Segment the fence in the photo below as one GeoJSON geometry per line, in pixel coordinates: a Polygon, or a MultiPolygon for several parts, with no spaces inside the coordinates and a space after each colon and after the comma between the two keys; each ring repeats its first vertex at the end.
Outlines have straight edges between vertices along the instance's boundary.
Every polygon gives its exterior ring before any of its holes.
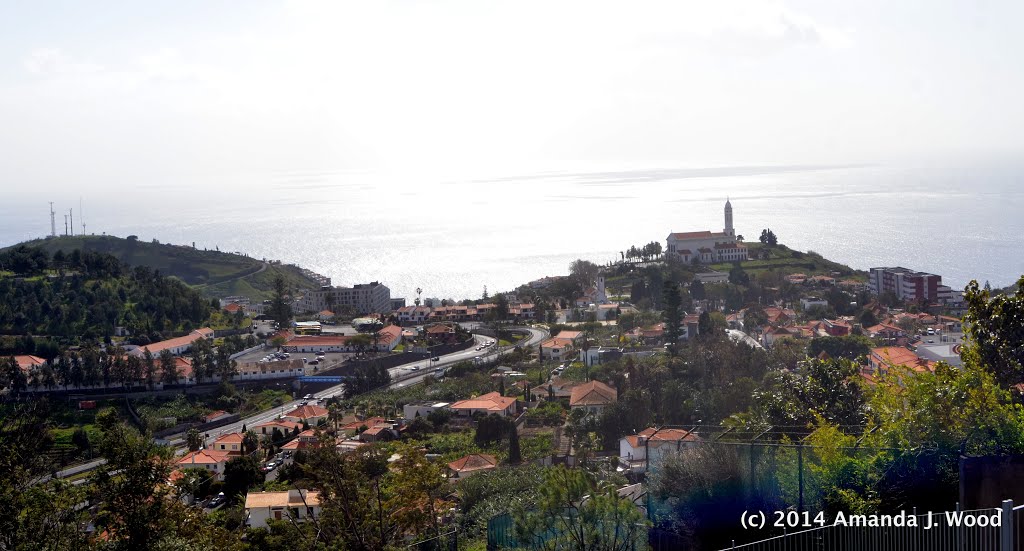
{"type": "Polygon", "coordinates": [[[742,551],[808,550],[825,551],[956,551],[979,550],[1017,551],[1023,548],[1021,537],[1024,532],[1024,505],[1014,507],[1012,500],[1007,500],[998,508],[905,515],[898,526],[894,526],[882,516],[876,518],[889,526],[863,526],[872,516],[838,518],[830,524],[746,544],[735,545],[722,549],[742,551]],[[857,525],[850,525],[852,519],[857,525]]]}

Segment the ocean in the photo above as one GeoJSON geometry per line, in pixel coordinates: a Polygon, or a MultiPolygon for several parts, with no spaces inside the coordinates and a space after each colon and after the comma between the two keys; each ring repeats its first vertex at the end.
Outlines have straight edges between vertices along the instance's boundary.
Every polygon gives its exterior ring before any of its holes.
{"type": "Polygon", "coordinates": [[[944,283],[960,289],[972,278],[1005,287],[1024,274],[1024,188],[1024,165],[986,164],[941,167],[916,165],[679,167],[670,165],[638,165],[579,163],[493,174],[428,174],[424,172],[302,171],[239,175],[203,182],[161,182],[96,191],[87,188],[58,192],[18,188],[0,199],[0,247],[49,234],[49,200],[56,203],[58,232],[63,233],[63,214],[73,207],[77,234],[83,213],[87,231],[230,251],[297,264],[331,277],[337,286],[378,280],[411,302],[420,287],[424,298],[479,298],[484,291],[504,291],[542,276],[565,274],[576,257],[600,263],[616,260],[629,246],[664,240],[669,232],[723,229],[723,203],[732,200],[736,232],[755,242],[763,228],[771,228],[783,244],[859,268],[897,265],[942,275],[944,283]]]}

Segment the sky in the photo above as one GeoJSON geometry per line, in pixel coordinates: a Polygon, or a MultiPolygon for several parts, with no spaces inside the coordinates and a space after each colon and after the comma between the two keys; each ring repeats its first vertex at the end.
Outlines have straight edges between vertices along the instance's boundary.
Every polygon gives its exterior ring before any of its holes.
{"type": "Polygon", "coordinates": [[[1024,71],[1018,57],[1024,49],[1024,3],[1012,1],[788,2],[754,1],[537,2],[411,1],[336,2],[200,1],[153,2],[3,1],[0,13],[0,188],[11,194],[72,189],[99,191],[187,182],[239,187],[249,173],[330,170],[444,171],[469,167],[525,167],[565,161],[613,165],[654,162],[683,166],[876,163],[901,158],[929,160],[957,155],[1017,155],[1024,145],[1024,71]]]}

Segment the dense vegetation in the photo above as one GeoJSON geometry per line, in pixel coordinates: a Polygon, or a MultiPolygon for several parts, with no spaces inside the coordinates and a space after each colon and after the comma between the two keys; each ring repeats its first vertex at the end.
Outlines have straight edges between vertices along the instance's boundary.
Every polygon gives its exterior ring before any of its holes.
{"type": "MultiPolygon", "coordinates": [[[[0,263],[14,275],[0,276],[0,332],[10,335],[42,335],[64,343],[112,336],[116,326],[123,326],[133,334],[149,339],[159,339],[161,335],[201,327],[211,316],[210,302],[179,281],[162,276],[157,272],[145,267],[128,268],[114,257],[102,253],[74,251],[66,255],[58,251],[52,257],[42,250],[22,246],[0,253],[0,263]]],[[[31,346],[31,341],[6,339],[2,346],[9,352],[36,352],[23,349],[31,346]]]]}
{"type": "Polygon", "coordinates": [[[194,287],[206,297],[237,295],[247,296],[255,300],[272,299],[275,278],[282,278],[289,288],[319,288],[319,283],[308,276],[298,267],[277,262],[266,262],[237,253],[198,249],[192,247],[140,241],[132,235],[125,239],[112,236],[74,236],[32,241],[22,244],[54,256],[58,251],[67,256],[76,251],[105,253],[130,266],[143,266],[167,276],[173,276],[194,287]]]}

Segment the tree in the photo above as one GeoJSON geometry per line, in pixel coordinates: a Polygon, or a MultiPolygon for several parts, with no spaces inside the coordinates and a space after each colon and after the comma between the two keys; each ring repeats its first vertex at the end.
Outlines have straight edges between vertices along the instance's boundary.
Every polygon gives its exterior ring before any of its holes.
{"type": "Polygon", "coordinates": [[[225,464],[224,471],[224,491],[226,496],[237,496],[245,493],[254,486],[265,481],[265,475],[260,469],[260,465],[256,458],[252,456],[243,456],[231,459],[225,464]]]}
{"type": "Polygon", "coordinates": [[[319,525],[321,536],[328,547],[364,551],[396,547],[406,536],[427,533],[436,526],[437,512],[445,508],[438,495],[445,493],[445,482],[438,467],[427,460],[423,452],[410,446],[397,448],[398,459],[390,470],[387,459],[390,454],[374,446],[366,446],[349,453],[340,453],[332,445],[313,449],[309,456],[306,471],[312,478],[312,484],[321,489],[320,501],[322,513],[319,525]]]}
{"type": "Polygon", "coordinates": [[[11,406],[0,419],[0,549],[86,549],[88,543],[78,525],[79,514],[76,508],[86,497],[84,489],[61,480],[40,480],[54,468],[46,452],[54,442],[47,425],[47,407],[42,401],[31,404],[11,406]]]}
{"type": "Polygon", "coordinates": [[[691,297],[694,301],[699,301],[707,299],[705,288],[702,281],[695,278],[690,282],[689,290],[691,297]]]}
{"type": "Polygon", "coordinates": [[[186,434],[186,438],[187,446],[190,451],[195,451],[200,449],[203,445],[203,437],[199,430],[193,427],[188,430],[186,434]]]}
{"type": "MultiPolygon", "coordinates": [[[[1024,381],[1024,348],[1020,345],[1024,340],[1024,293],[1018,292],[1012,295],[1006,294],[995,296],[987,289],[980,289],[976,281],[970,281],[964,295],[969,309],[962,323],[975,346],[969,352],[976,357],[972,359],[993,373],[1001,385],[1006,388],[1024,381]]],[[[1024,283],[1024,275],[1016,282],[1019,290],[1024,283]]]]}
{"type": "Polygon", "coordinates": [[[706,338],[713,334],[714,328],[710,313],[707,311],[703,311],[698,318],[698,335],[706,338]]]}
{"type": "Polygon", "coordinates": [[[237,362],[231,359],[226,349],[222,346],[217,349],[216,356],[216,372],[221,381],[230,381],[238,372],[237,362]]]}
{"type": "Polygon", "coordinates": [[[627,551],[646,547],[648,524],[641,512],[629,499],[618,496],[613,485],[599,483],[594,477],[582,469],[567,469],[559,465],[544,472],[544,483],[539,487],[537,500],[526,506],[520,506],[514,514],[516,537],[521,544],[542,549],[563,549],[605,551],[627,551]]]}
{"type": "Polygon", "coordinates": [[[746,271],[741,266],[734,266],[729,273],[729,282],[735,285],[749,285],[750,283],[749,277],[746,271]]]}
{"type": "Polygon", "coordinates": [[[147,387],[151,389],[158,376],[157,365],[154,357],[148,348],[144,349],[143,362],[143,376],[147,387]]]}
{"type": "Polygon", "coordinates": [[[274,289],[272,301],[268,312],[280,328],[288,327],[292,317],[292,309],[286,298],[288,295],[284,279],[279,275],[274,278],[274,289]]]}
{"type": "Polygon", "coordinates": [[[581,259],[577,259],[571,263],[569,271],[570,275],[570,280],[577,286],[576,290],[580,292],[584,291],[594,283],[599,272],[599,268],[595,263],[581,259]]]}
{"type": "Polygon", "coordinates": [[[165,532],[176,530],[177,518],[171,514],[173,500],[168,499],[170,490],[165,484],[172,470],[173,451],[169,448],[156,445],[151,438],[141,435],[132,428],[120,422],[113,410],[106,410],[97,416],[97,423],[104,432],[98,449],[108,463],[92,475],[91,480],[96,489],[100,509],[96,517],[96,525],[107,532],[109,541],[119,548],[132,549],[150,549],[165,532]]]}
{"type": "Polygon", "coordinates": [[[864,309],[859,318],[859,321],[862,327],[867,328],[872,327],[878,324],[878,320],[873,311],[869,309],[864,309]]]}
{"type": "Polygon", "coordinates": [[[181,377],[181,373],[177,367],[175,359],[169,350],[165,349],[159,353],[159,360],[161,376],[161,382],[165,385],[176,384],[181,377]]]}
{"type": "Polygon", "coordinates": [[[672,281],[665,281],[663,291],[663,318],[665,322],[665,334],[666,342],[674,346],[677,344],[680,336],[680,329],[682,321],[682,314],[680,309],[681,301],[678,284],[672,281]]]}
{"type": "Polygon", "coordinates": [[[249,430],[245,430],[243,425],[243,430],[244,434],[242,444],[242,454],[251,454],[259,448],[259,438],[256,432],[249,430]]]}
{"type": "Polygon", "coordinates": [[[835,337],[831,336],[825,337],[816,337],[811,340],[808,350],[808,355],[812,357],[818,356],[824,351],[830,358],[843,358],[854,360],[869,355],[871,349],[874,345],[871,340],[866,337],[854,335],[835,337]]]}

